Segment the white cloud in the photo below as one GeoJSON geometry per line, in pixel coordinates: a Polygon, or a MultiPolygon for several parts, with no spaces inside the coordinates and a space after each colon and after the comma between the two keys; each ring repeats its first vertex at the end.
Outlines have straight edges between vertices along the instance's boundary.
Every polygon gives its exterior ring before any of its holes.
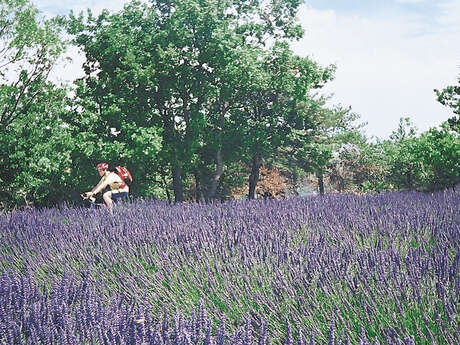
{"type": "Polygon", "coordinates": [[[421,131],[440,123],[453,115],[450,109],[438,103],[433,89],[455,84],[460,70],[460,45],[452,43],[460,37],[453,29],[428,33],[420,17],[414,16],[400,16],[371,18],[358,15],[342,15],[334,11],[323,11],[304,7],[298,16],[306,29],[306,35],[301,41],[293,45],[294,50],[301,55],[310,57],[322,64],[336,63],[337,67],[336,78],[324,91],[334,93],[333,102],[352,106],[353,110],[360,114],[363,121],[368,121],[367,134],[386,138],[396,126],[400,117],[408,115],[421,131]]]}

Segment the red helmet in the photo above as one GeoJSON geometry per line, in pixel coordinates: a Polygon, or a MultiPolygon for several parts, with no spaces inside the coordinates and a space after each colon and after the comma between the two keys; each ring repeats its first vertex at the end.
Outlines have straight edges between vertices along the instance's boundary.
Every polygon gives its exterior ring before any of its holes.
{"type": "Polygon", "coordinates": [[[108,163],[104,162],[100,162],[102,163],[97,164],[97,170],[107,170],[109,166],[108,163]]]}

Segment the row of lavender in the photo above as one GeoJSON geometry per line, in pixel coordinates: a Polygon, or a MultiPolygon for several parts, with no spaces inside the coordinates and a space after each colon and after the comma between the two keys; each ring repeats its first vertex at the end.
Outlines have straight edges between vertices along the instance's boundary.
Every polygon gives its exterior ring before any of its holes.
{"type": "Polygon", "coordinates": [[[460,198],[458,193],[444,192],[432,195],[419,193],[398,193],[369,196],[335,195],[284,200],[244,201],[210,205],[187,204],[171,206],[158,202],[137,202],[117,209],[113,217],[108,212],[69,208],[2,214],[0,218],[0,273],[2,273],[0,311],[0,343],[12,344],[20,341],[40,344],[141,343],[141,338],[147,343],[223,343],[227,344],[278,343],[302,342],[298,329],[320,344],[378,342],[383,343],[452,344],[460,337],[458,332],[460,288],[459,270],[460,217],[458,209],[460,198]],[[196,319],[192,312],[200,304],[210,317],[196,319]]]}
{"type": "MultiPolygon", "coordinates": [[[[41,291],[38,286],[29,279],[4,275],[0,279],[1,342],[7,344],[97,344],[112,345],[116,344],[181,345],[204,344],[202,345],[247,344],[267,345],[272,343],[265,319],[260,321],[246,317],[243,326],[228,334],[223,314],[216,325],[204,309],[201,302],[186,318],[183,313],[178,313],[172,318],[168,317],[166,310],[160,317],[153,318],[149,306],[138,305],[132,301],[118,299],[105,306],[103,302],[103,296],[97,294],[86,279],[77,286],[73,279],[64,278],[53,285],[49,293],[41,291]]],[[[314,332],[306,340],[301,329],[293,330],[287,321],[286,337],[283,344],[316,345],[314,332]]],[[[335,342],[336,332],[334,322],[330,324],[328,344],[350,344],[349,336],[342,331],[335,342]]],[[[415,344],[413,339],[408,337],[402,340],[396,334],[387,338],[392,342],[409,345],[415,344]]],[[[361,329],[360,344],[370,344],[363,329],[361,329]]]]}

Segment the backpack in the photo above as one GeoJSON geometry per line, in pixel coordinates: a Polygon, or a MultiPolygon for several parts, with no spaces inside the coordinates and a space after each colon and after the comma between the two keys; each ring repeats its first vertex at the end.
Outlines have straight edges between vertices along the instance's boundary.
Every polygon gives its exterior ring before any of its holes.
{"type": "Polygon", "coordinates": [[[120,188],[124,188],[125,184],[126,185],[130,186],[133,180],[132,176],[130,172],[127,167],[121,166],[116,166],[115,168],[117,175],[121,178],[123,182],[122,186],[120,186],[120,188]]]}

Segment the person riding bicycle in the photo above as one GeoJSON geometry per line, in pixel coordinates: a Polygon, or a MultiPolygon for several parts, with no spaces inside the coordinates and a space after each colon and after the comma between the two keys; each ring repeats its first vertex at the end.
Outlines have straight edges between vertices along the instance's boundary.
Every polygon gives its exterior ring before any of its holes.
{"type": "Polygon", "coordinates": [[[113,203],[115,203],[119,200],[128,197],[129,191],[129,187],[118,174],[109,170],[109,165],[105,162],[100,162],[96,167],[101,179],[97,185],[93,187],[91,191],[84,193],[85,198],[91,198],[95,195],[102,191],[109,186],[111,190],[107,191],[103,193],[103,199],[106,205],[111,212],[113,208],[113,203]]]}

